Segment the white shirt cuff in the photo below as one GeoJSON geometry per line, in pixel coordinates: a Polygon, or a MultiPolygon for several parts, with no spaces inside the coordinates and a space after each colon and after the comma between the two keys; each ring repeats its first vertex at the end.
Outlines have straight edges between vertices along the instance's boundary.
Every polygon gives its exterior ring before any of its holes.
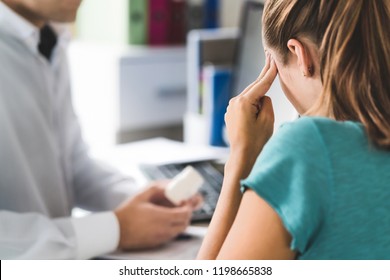
{"type": "Polygon", "coordinates": [[[71,219],[72,221],[75,232],[77,243],[77,259],[88,259],[111,252],[117,249],[119,242],[119,238],[120,232],[118,220],[113,212],[102,212],[93,214],[80,218],[71,219]]]}

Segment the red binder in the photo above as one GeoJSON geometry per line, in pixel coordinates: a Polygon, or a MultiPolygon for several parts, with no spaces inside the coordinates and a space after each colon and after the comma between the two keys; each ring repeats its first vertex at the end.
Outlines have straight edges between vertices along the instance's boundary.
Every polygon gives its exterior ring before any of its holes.
{"type": "Polygon", "coordinates": [[[170,38],[170,34],[171,10],[170,8],[171,0],[149,0],[149,29],[148,27],[149,33],[149,45],[165,45],[169,44],[170,38]]]}

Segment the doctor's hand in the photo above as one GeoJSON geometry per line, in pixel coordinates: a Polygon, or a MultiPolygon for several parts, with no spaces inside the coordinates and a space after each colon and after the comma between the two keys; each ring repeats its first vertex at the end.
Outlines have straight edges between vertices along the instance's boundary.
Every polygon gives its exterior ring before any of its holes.
{"type": "Polygon", "coordinates": [[[257,157],[265,144],[272,135],[274,124],[274,114],[271,99],[265,96],[275,79],[277,74],[277,68],[275,63],[268,53],[267,55],[266,64],[258,78],[251,84],[239,95],[230,100],[225,119],[229,141],[231,148],[231,156],[237,164],[237,160],[241,163],[248,165],[247,169],[251,169],[257,157]]]}
{"type": "Polygon", "coordinates": [[[130,249],[152,248],[163,244],[171,240],[184,231],[190,222],[193,210],[197,208],[201,202],[201,197],[197,195],[187,201],[176,207],[167,200],[164,195],[164,189],[167,182],[160,181],[151,184],[146,190],[135,196],[118,208],[114,212],[119,222],[120,228],[120,234],[119,249],[130,249]]]}

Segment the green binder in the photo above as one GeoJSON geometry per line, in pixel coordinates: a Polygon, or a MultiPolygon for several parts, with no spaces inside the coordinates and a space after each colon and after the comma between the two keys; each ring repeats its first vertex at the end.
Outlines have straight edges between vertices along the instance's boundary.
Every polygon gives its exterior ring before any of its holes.
{"type": "Polygon", "coordinates": [[[148,1],[142,0],[129,0],[129,43],[136,45],[147,45],[147,35],[148,33],[147,22],[148,1]]]}

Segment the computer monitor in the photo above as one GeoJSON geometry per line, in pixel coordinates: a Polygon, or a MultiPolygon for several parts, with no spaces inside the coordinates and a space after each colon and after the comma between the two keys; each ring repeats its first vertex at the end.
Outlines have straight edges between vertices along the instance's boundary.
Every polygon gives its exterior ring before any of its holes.
{"type": "MultiPolygon", "coordinates": [[[[262,40],[262,26],[263,4],[255,1],[247,1],[244,6],[241,19],[240,34],[235,57],[235,66],[232,90],[232,96],[236,96],[240,93],[257,78],[265,64],[265,55],[262,40]]],[[[267,95],[271,97],[275,113],[275,128],[277,128],[284,122],[294,119],[297,115],[295,110],[285,96],[277,78],[267,95]]]]}

